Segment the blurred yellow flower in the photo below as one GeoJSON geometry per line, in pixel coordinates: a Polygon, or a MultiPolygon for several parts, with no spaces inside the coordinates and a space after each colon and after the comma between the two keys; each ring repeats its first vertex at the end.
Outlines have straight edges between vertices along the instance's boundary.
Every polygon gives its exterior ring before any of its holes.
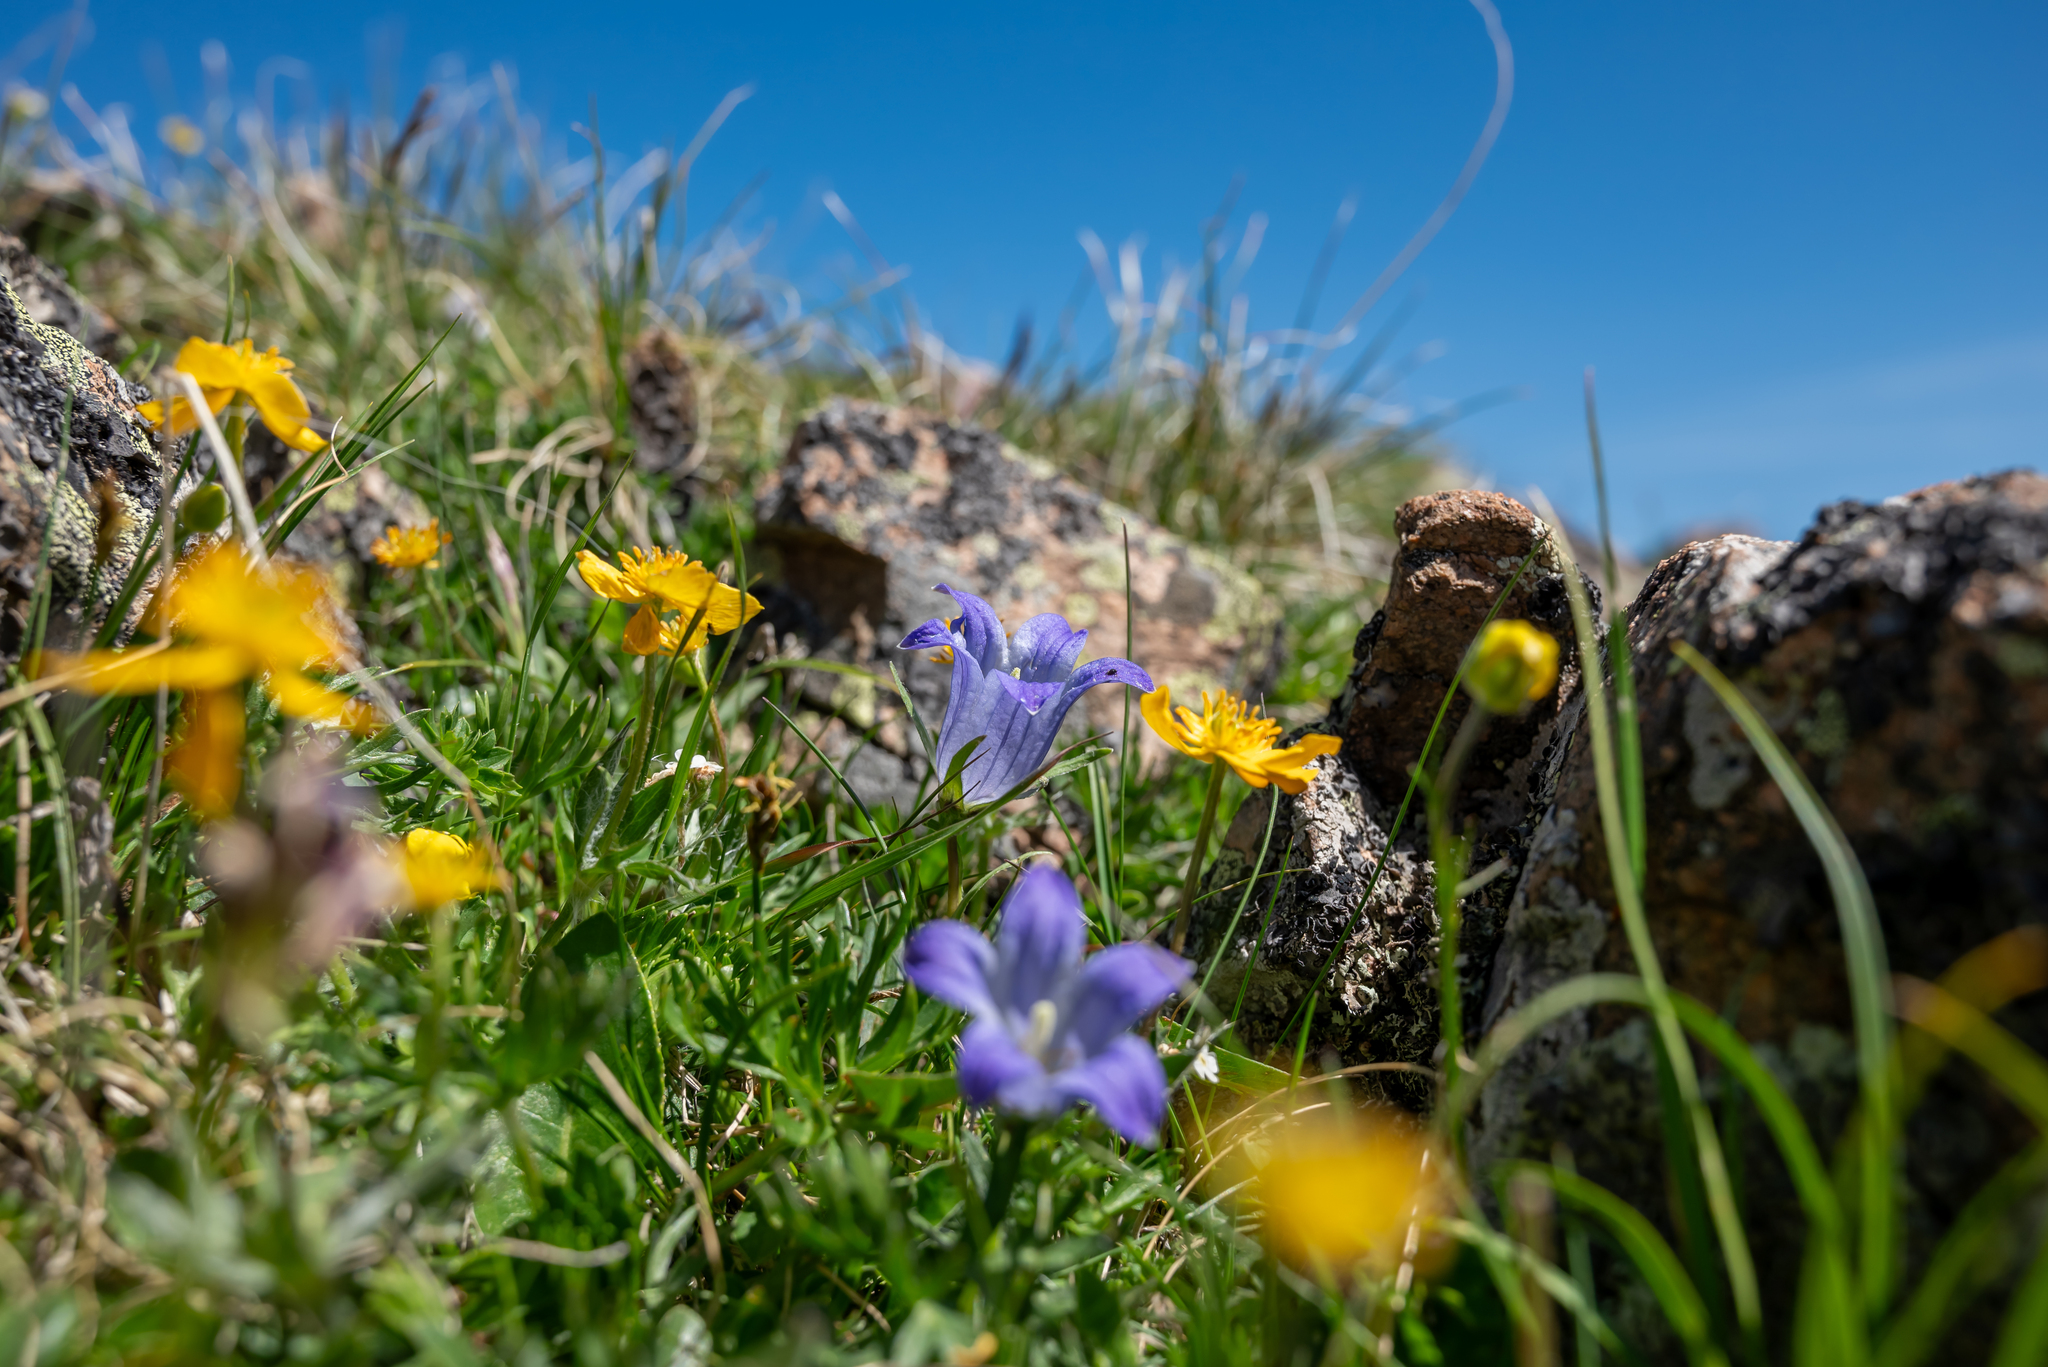
{"type": "Polygon", "coordinates": [[[586,585],[599,596],[642,608],[628,624],[624,645],[632,654],[647,655],[697,649],[711,636],[733,631],[760,611],[762,605],[751,595],[719,582],[713,571],[680,552],[660,550],[628,550],[621,552],[617,568],[588,550],[578,551],[578,570],[586,585]],[[703,617],[688,642],[680,641],[682,629],[702,609],[703,617]],[[661,612],[676,612],[676,619],[664,621],[661,612]]]}
{"type": "Polygon", "coordinates": [[[389,526],[383,534],[371,547],[373,557],[387,567],[405,569],[438,567],[438,554],[441,547],[452,542],[452,536],[442,532],[437,517],[423,527],[402,528],[395,525],[389,526]]]}
{"type": "MultiPolygon", "coordinates": [[[[210,410],[217,415],[239,393],[247,398],[266,427],[284,444],[305,452],[321,450],[329,441],[305,424],[311,412],[304,395],[289,375],[294,365],[274,348],[258,354],[247,337],[230,346],[192,337],[181,347],[172,368],[190,375],[199,385],[210,410]]],[[[140,405],[139,410],[148,421],[176,437],[193,431],[199,424],[186,399],[177,396],[167,407],[161,399],[140,405]]]]}
{"type": "Polygon", "coordinates": [[[180,115],[172,114],[161,119],[157,130],[160,141],[172,150],[182,156],[194,156],[204,150],[206,140],[203,132],[188,119],[180,115]]]}
{"type": "Polygon", "coordinates": [[[425,909],[461,900],[503,884],[503,879],[483,853],[458,836],[426,828],[415,828],[406,834],[398,859],[415,908],[425,909]]]}
{"type": "Polygon", "coordinates": [[[232,813],[239,795],[245,718],[242,699],[233,688],[205,688],[188,693],[183,708],[184,720],[179,737],[165,757],[165,775],[195,811],[208,820],[218,820],[232,813]]]}
{"type": "Polygon", "coordinates": [[[1141,712],[1151,729],[1170,746],[1208,764],[1220,759],[1252,787],[1263,788],[1270,782],[1288,794],[1300,794],[1315,776],[1307,762],[1338,751],[1341,743],[1335,736],[1312,734],[1281,750],[1273,746],[1282,731],[1279,722],[1261,717],[1248,701],[1223,690],[1203,693],[1203,713],[1198,717],[1189,707],[1174,707],[1167,686],[1141,696],[1141,712]]]}
{"type": "Polygon", "coordinates": [[[1438,1156],[1412,1128],[1363,1113],[1334,1119],[1300,1115],[1248,1135],[1242,1146],[1235,1180],[1249,1182],[1247,1193],[1263,1211],[1262,1238],[1277,1256],[1301,1269],[1345,1275],[1363,1268],[1376,1275],[1391,1275],[1408,1256],[1426,1273],[1442,1257],[1442,1241],[1419,1227],[1412,1247],[1409,1232],[1450,1208],[1438,1156]]]}
{"type": "Polygon", "coordinates": [[[1502,620],[1489,623],[1472,646],[1465,679],[1466,689],[1483,708],[1498,715],[1512,715],[1549,693],[1557,681],[1559,646],[1555,638],[1524,620],[1502,620]]]}
{"type": "Polygon", "coordinates": [[[257,567],[232,543],[218,543],[190,559],[174,576],[155,608],[155,630],[188,638],[188,643],[161,643],[121,650],[95,650],[76,655],[48,651],[38,669],[39,674],[77,673],[67,686],[97,694],[140,694],[164,687],[186,690],[216,690],[259,674],[284,713],[302,719],[369,729],[375,724],[367,708],[306,675],[307,668],[338,668],[344,649],[334,626],[328,581],[315,570],[277,563],[257,567]]]}

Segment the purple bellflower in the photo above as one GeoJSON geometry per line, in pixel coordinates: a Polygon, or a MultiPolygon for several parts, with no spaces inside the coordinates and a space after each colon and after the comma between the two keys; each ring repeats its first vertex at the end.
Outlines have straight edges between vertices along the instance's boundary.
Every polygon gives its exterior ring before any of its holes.
{"type": "Polygon", "coordinates": [[[1073,883],[1050,864],[1038,863],[1021,874],[1004,904],[995,945],[960,920],[938,920],[920,926],[903,951],[905,974],[918,989],[975,1017],[961,1035],[958,1060],[960,1090],[968,1102],[1035,1119],[1055,1115],[1078,1101],[1090,1103],[1114,1131],[1140,1144],[1153,1145],[1166,1107],[1167,1079],[1153,1046],[1129,1029],[1188,982],[1188,962],[1150,942],[1128,942],[1085,957],[1086,925],[1073,883]]]}
{"type": "Polygon", "coordinates": [[[951,690],[936,746],[936,762],[942,775],[969,741],[984,737],[961,773],[964,803],[971,805],[993,801],[1020,783],[1042,765],[1069,710],[1084,692],[1102,683],[1122,683],[1148,693],[1154,686],[1148,674],[1129,660],[1109,656],[1075,666],[1088,634],[1055,613],[1032,616],[1011,636],[983,598],[940,584],[934,590],[952,595],[961,611],[952,621],[933,618],[907,634],[899,649],[950,648],[952,669],[951,690]]]}

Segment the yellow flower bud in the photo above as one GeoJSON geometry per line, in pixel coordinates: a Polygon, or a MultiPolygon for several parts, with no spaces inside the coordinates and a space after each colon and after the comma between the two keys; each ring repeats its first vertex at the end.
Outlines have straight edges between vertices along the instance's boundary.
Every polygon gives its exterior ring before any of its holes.
{"type": "Polygon", "coordinates": [[[1557,682],[1559,645],[1554,637],[1521,619],[1490,622],[1473,645],[1467,663],[1465,687],[1479,705],[1498,715],[1513,715],[1549,693],[1557,682]]]}

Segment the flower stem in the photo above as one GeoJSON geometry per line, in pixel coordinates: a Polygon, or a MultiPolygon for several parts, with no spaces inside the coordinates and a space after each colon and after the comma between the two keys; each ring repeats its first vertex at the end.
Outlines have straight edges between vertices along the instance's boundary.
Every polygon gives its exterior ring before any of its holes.
{"type": "Polygon", "coordinates": [[[1212,761],[1209,784],[1172,931],[1171,948],[1177,954],[1183,952],[1190,922],[1192,905],[1201,874],[1218,807],[1227,766],[1219,761],[1212,761]]]}
{"type": "Polygon", "coordinates": [[[948,918],[957,917],[961,899],[962,882],[961,861],[958,835],[949,835],[946,841],[947,863],[947,885],[943,915],[948,918]]]}
{"type": "Polygon", "coordinates": [[[1460,773],[1483,732],[1490,714],[1475,703],[1468,712],[1428,788],[1428,818],[1436,899],[1439,916],[1439,983],[1441,1029],[1444,1048],[1443,1073],[1447,1093],[1459,1074],[1459,1054],[1463,1046],[1462,993],[1457,964],[1461,922],[1459,889],[1469,851],[1464,840],[1454,832],[1452,806],[1460,773]]]}
{"type": "Polygon", "coordinates": [[[989,1185],[983,1202],[992,1229],[1000,1229],[1019,1175],[1023,1153],[1030,1136],[1032,1125],[1028,1119],[1016,1118],[1007,1124],[991,1168],[989,1185]]]}

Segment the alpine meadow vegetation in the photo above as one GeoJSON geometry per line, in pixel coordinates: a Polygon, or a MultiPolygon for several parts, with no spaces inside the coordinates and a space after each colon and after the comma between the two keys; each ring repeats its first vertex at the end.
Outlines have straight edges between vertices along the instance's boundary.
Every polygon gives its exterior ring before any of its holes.
{"type": "MultiPolygon", "coordinates": [[[[1848,1137],[1829,1149],[1722,1015],[1667,985],[1644,917],[1641,773],[1621,609],[1602,623],[1571,573],[1575,640],[1497,619],[1478,636],[1412,771],[1436,872],[1443,1040],[1422,1116],[1368,1103],[1342,1068],[1244,1045],[1185,940],[1212,837],[1245,790],[1304,791],[1339,743],[1312,730],[1387,566],[1376,528],[1437,469],[1433,426],[1384,415],[1391,330],[1335,380],[1314,373],[1335,348],[1246,337],[1220,213],[1197,266],[1151,298],[1094,243],[1113,327],[1107,355],[1089,362],[1024,337],[1004,370],[980,373],[919,327],[887,264],[823,303],[762,275],[742,205],[705,224],[688,218],[690,168],[748,91],[728,95],[684,149],[613,166],[593,123],[586,157],[556,158],[499,71],[434,87],[401,119],[278,125],[263,108],[168,122],[146,158],[122,122],[75,144],[38,90],[11,88],[0,116],[0,218],[117,322],[175,479],[122,601],[140,605],[134,631],[40,641],[0,683],[0,895],[0,1362],[71,1363],[1083,1364],[1087,1367],[1625,1362],[1666,1350],[1691,1363],[1931,1363],[2001,1213],[2048,1172],[2039,1141],[1902,1281],[1898,1136],[1942,1054],[1964,1053],[2048,1133],[2048,1071],[1990,1013],[2048,976],[2048,950],[2025,936],[1999,947],[2002,977],[1893,988],[1868,889],[1834,821],[1756,708],[1702,657],[1682,654],[1733,716],[1823,858],[1849,957],[1860,1091],[1848,1137]],[[934,586],[955,604],[901,640],[901,670],[945,670],[945,713],[919,719],[929,772],[910,806],[867,805],[818,745],[795,676],[843,666],[757,649],[751,500],[804,411],[834,393],[933,407],[978,420],[1171,530],[1229,553],[1286,601],[1290,660],[1271,694],[1180,704],[1136,661],[1053,613],[1006,626],[968,584],[934,586]],[[1449,803],[1484,729],[1558,687],[1561,655],[1582,680],[1614,896],[1635,962],[1553,988],[1473,1042],[1459,1016],[1456,959],[1467,851],[1449,803]],[[1547,1021],[1591,1004],[1646,1015],[1666,1088],[1673,1180],[1704,1217],[1685,1246],[1560,1161],[1474,1171],[1463,1122],[1488,1074],[1547,1021]],[[1810,1230],[1792,1323],[1766,1326],[1705,1060],[1771,1134],[1810,1230]],[[687,456],[663,469],[639,461],[627,357],[651,329],[685,358],[695,401],[687,456]],[[371,468],[418,500],[342,572],[288,554],[293,529],[371,468]],[[1637,1346],[1602,1307],[1589,1240],[1642,1288],[1667,1338],[1637,1346]],[[1083,735],[1067,713],[1084,691],[1113,685],[1130,700],[1122,736],[1083,735]],[[264,432],[294,454],[287,475],[259,496],[242,474],[264,432]],[[1011,825],[1069,825],[1066,852],[991,853],[1011,825]],[[1440,727],[1457,691],[1476,701],[1459,728],[1440,727]],[[1170,753],[1141,766],[1139,721],[1170,753]]],[[[2048,1254],[2032,1259],[1997,1335],[1999,1367],[2048,1358],[2048,1254]]],[[[1270,888],[1224,888],[1257,918],[1270,888]]]]}

